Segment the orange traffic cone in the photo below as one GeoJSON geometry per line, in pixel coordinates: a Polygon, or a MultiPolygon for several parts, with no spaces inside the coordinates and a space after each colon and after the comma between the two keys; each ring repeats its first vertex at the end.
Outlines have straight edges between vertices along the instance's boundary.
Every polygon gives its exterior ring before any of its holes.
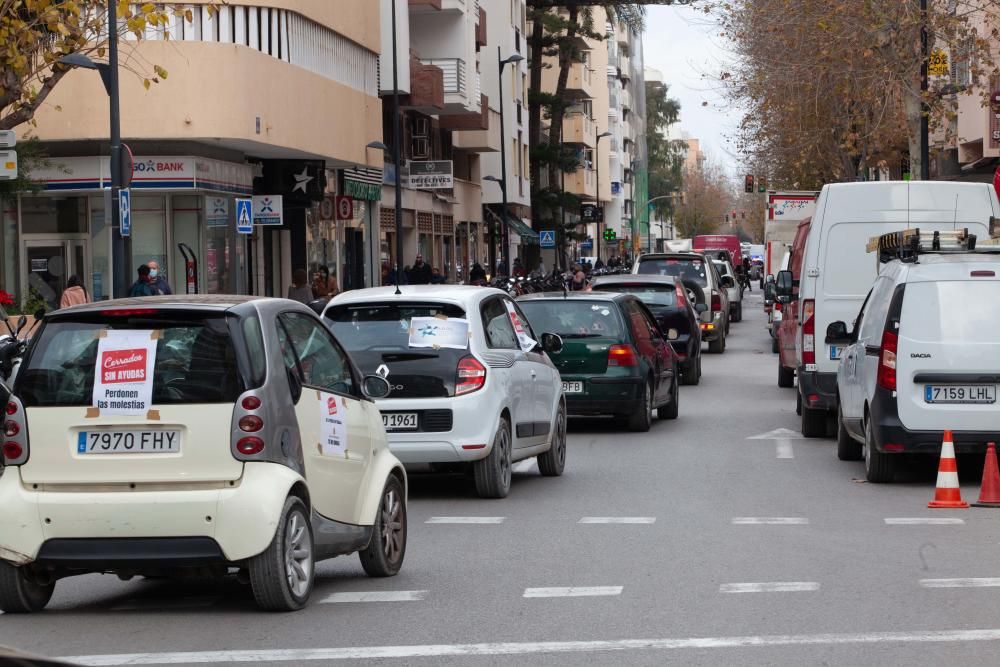
{"type": "Polygon", "coordinates": [[[928,508],[969,508],[968,504],[961,499],[958,474],[951,431],[946,429],[944,432],[937,479],[935,498],[928,504],[928,508]]]}
{"type": "Polygon", "coordinates": [[[1000,470],[998,470],[998,465],[995,447],[995,443],[990,442],[987,447],[987,451],[985,461],[980,495],[978,501],[971,505],[975,507],[1000,507],[1000,470]]]}

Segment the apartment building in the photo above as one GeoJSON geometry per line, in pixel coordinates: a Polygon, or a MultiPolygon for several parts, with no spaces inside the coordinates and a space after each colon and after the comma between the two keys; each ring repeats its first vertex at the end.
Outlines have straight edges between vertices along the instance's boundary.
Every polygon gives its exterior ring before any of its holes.
{"type": "MultiPolygon", "coordinates": [[[[373,229],[382,158],[365,147],[382,136],[382,105],[378,95],[377,62],[380,45],[379,6],[369,0],[339,0],[335,3],[303,0],[257,0],[256,4],[226,3],[209,12],[203,2],[187,1],[192,21],[174,17],[168,25],[147,29],[144,41],[123,41],[121,80],[121,134],[133,154],[131,266],[155,260],[176,291],[186,290],[186,264],[180,244],[197,260],[198,273],[192,286],[202,292],[284,295],[294,270],[328,267],[344,287],[361,287],[372,270],[363,248],[373,229]],[[236,233],[234,197],[254,197],[257,223],[250,236],[236,233]],[[147,90],[128,68],[138,68],[153,62],[166,68],[169,77],[147,90]],[[346,220],[335,220],[333,194],[352,194],[355,203],[346,220]]],[[[33,293],[55,307],[70,275],[78,276],[95,300],[111,296],[114,258],[104,193],[109,186],[108,97],[96,72],[76,69],[65,76],[35,116],[37,126],[18,128],[19,136],[37,135],[51,157],[51,167],[34,170],[41,190],[2,203],[0,286],[22,299],[33,293]]]]}
{"type": "Polygon", "coordinates": [[[400,140],[402,199],[402,266],[411,266],[417,254],[452,280],[460,279],[470,263],[484,258],[487,235],[483,226],[482,168],[480,155],[500,151],[499,122],[493,122],[490,99],[483,90],[483,66],[493,60],[483,50],[487,43],[488,13],[486,3],[474,0],[382,0],[382,54],[380,62],[380,93],[383,98],[382,126],[386,150],[381,196],[379,260],[388,268],[396,265],[395,171],[393,163],[394,136],[391,2],[396,4],[396,52],[401,131],[400,140]]]}

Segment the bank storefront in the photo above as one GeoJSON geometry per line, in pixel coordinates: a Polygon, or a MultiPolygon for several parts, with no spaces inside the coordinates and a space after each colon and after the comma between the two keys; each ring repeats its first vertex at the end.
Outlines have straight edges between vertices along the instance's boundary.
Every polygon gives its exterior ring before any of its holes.
{"type": "MultiPolygon", "coordinates": [[[[110,222],[108,218],[110,175],[108,157],[51,158],[51,166],[31,173],[43,190],[0,202],[0,288],[12,294],[18,303],[41,299],[55,308],[70,276],[77,276],[95,301],[112,298],[112,264],[110,222]]],[[[182,243],[192,250],[198,261],[197,286],[202,293],[247,293],[246,241],[236,233],[234,197],[252,194],[253,166],[191,156],[137,156],[131,189],[132,237],[132,267],[156,260],[176,294],[185,292],[185,259],[177,247],[182,243]]]]}

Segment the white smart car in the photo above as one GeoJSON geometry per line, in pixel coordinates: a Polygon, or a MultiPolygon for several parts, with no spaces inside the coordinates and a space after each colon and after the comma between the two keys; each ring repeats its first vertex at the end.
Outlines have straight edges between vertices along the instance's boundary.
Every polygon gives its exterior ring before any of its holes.
{"type": "Polygon", "coordinates": [[[541,474],[555,477],[563,472],[566,453],[566,414],[560,375],[544,350],[558,351],[563,341],[556,335],[533,332],[514,300],[498,289],[466,286],[401,286],[399,294],[394,286],[343,292],[329,303],[322,317],[364,372],[383,376],[392,388],[388,397],[377,401],[392,451],[404,464],[472,464],[478,495],[493,498],[505,497],[509,492],[512,462],[537,456],[541,474]]]}
{"type": "Polygon", "coordinates": [[[305,605],[313,586],[315,562],[358,551],[367,574],[384,577],[398,572],[406,549],[406,477],[402,464],[389,451],[379,414],[369,397],[388,393],[386,383],[379,377],[363,378],[317,315],[303,305],[288,300],[222,296],[158,297],[105,302],[58,311],[47,316],[25,357],[6,408],[2,439],[3,472],[0,482],[0,607],[7,613],[40,611],[48,602],[58,578],[107,571],[120,577],[234,574],[250,584],[260,608],[292,611],[305,605]]]}

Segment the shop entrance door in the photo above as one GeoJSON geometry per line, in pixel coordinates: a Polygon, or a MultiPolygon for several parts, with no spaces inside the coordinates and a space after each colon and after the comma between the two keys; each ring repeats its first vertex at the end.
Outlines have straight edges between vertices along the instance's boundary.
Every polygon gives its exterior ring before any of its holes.
{"type": "Polygon", "coordinates": [[[79,278],[89,294],[94,294],[93,287],[89,279],[87,243],[86,239],[69,239],[61,238],[43,239],[33,238],[24,241],[25,272],[22,276],[23,293],[22,300],[29,300],[36,294],[44,300],[50,309],[57,309],[68,278],[75,275],[79,278]]]}

